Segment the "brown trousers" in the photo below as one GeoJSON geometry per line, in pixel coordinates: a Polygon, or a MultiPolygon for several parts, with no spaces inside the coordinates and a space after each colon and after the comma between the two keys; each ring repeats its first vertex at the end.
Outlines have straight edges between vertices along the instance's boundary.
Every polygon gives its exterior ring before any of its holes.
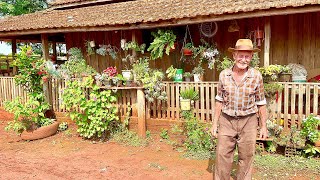
{"type": "Polygon", "coordinates": [[[219,119],[218,139],[218,143],[216,153],[215,173],[214,178],[216,180],[229,180],[232,168],[234,153],[237,144],[238,150],[238,156],[239,160],[238,164],[237,180],[248,180],[252,179],[252,164],[254,159],[255,149],[257,130],[257,114],[252,114],[247,116],[235,118],[222,113],[219,119]]]}

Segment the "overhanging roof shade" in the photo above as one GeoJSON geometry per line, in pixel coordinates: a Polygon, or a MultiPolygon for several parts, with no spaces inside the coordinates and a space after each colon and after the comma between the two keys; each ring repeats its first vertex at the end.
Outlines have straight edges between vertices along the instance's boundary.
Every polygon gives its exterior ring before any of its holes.
{"type": "MultiPolygon", "coordinates": [[[[202,21],[208,21],[232,19],[262,16],[261,11],[264,16],[273,15],[278,15],[280,10],[286,8],[285,14],[309,11],[309,12],[320,11],[320,1],[316,0],[271,0],[267,1],[259,0],[138,0],[132,1],[117,3],[84,7],[64,10],[58,10],[50,9],[33,13],[18,16],[6,17],[0,20],[0,37],[12,35],[32,34],[65,32],[86,31],[103,31],[121,29],[134,29],[166,26],[171,25],[198,23],[202,21]],[[227,16],[232,14],[232,18],[227,16]]],[[[80,0],[66,0],[69,1],[82,1],[80,0]]]]}

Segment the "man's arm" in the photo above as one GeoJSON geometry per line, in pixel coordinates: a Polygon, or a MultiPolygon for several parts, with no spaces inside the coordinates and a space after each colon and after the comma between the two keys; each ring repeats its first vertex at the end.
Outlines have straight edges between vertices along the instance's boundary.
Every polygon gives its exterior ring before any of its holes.
{"type": "Polygon", "coordinates": [[[258,106],[259,113],[260,123],[260,136],[258,136],[262,139],[266,139],[268,136],[268,132],[266,123],[267,117],[266,105],[260,105],[262,106],[258,106]]]}
{"type": "Polygon", "coordinates": [[[214,118],[212,122],[212,125],[211,132],[213,136],[213,137],[217,138],[218,121],[218,120],[221,114],[222,104],[222,102],[218,101],[216,101],[215,106],[215,111],[214,118]]]}

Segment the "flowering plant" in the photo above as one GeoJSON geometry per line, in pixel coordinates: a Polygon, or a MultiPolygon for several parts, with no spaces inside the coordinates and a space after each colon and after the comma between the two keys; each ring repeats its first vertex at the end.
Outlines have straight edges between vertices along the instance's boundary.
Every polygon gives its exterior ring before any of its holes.
{"type": "Polygon", "coordinates": [[[203,61],[207,61],[208,63],[208,67],[209,69],[213,69],[215,63],[218,58],[219,60],[219,56],[220,54],[215,44],[212,44],[212,45],[205,41],[206,40],[201,39],[202,45],[201,45],[193,50],[194,52],[193,58],[197,58],[199,55],[200,65],[203,61]]]}
{"type": "Polygon", "coordinates": [[[102,80],[106,79],[110,80],[111,79],[117,75],[117,71],[116,67],[111,67],[113,66],[106,68],[108,69],[103,70],[103,73],[102,73],[100,78],[104,79],[102,80]]]}

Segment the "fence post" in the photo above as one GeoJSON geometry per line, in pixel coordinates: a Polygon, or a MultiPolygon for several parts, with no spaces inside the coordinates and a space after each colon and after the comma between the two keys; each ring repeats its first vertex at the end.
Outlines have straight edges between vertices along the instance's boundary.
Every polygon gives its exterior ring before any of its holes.
{"type": "Polygon", "coordinates": [[[137,97],[138,115],[138,135],[141,137],[145,138],[146,136],[146,123],[145,102],[145,96],[143,90],[143,88],[138,88],[137,91],[137,97]]]}
{"type": "Polygon", "coordinates": [[[51,81],[51,79],[48,79],[47,81],[43,83],[43,90],[45,98],[45,100],[48,104],[49,102],[50,108],[51,111],[53,109],[52,104],[53,106],[52,96],[51,91],[52,93],[52,84],[50,83],[51,81]]]}

